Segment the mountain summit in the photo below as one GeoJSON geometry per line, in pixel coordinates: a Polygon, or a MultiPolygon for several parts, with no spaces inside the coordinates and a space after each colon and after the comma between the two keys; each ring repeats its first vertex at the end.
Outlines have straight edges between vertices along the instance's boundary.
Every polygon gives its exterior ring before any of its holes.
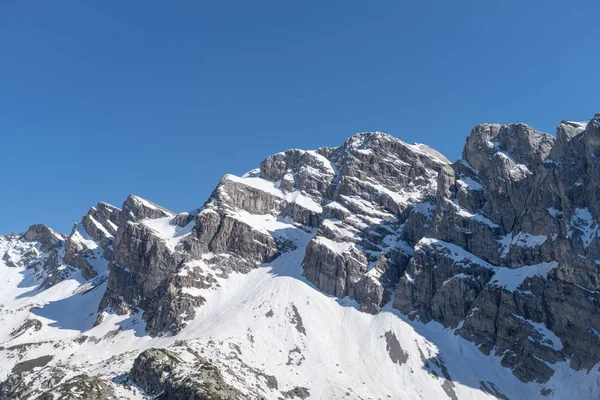
{"type": "Polygon", "coordinates": [[[524,124],[475,126],[468,137],[460,160],[453,163],[427,145],[406,143],[390,135],[373,132],[355,134],[337,148],[325,147],[312,151],[294,149],[268,157],[244,176],[225,175],[203,207],[179,214],[132,194],[119,208],[102,202],[91,208],[66,236],[40,224],[30,227],[25,234],[0,236],[0,381],[0,399],[425,399],[496,399],[570,398],[593,399],[600,398],[600,113],[588,122],[560,122],[556,136],[541,133],[524,124]]]}

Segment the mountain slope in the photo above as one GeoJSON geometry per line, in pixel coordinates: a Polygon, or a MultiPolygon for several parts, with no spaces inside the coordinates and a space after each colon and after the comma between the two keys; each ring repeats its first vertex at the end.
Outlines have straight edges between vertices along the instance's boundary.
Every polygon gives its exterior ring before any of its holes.
{"type": "Polygon", "coordinates": [[[365,133],[352,136],[342,146],[311,151],[292,150],[269,157],[244,177],[224,176],[204,207],[179,215],[141,198],[129,195],[121,209],[101,203],[86,214],[69,235],[60,235],[42,225],[33,226],[25,234],[0,237],[1,274],[7,278],[0,292],[0,353],[7,362],[0,364],[0,398],[37,398],[45,393],[82,398],[187,398],[191,397],[357,399],[402,398],[598,398],[599,388],[600,334],[598,265],[600,261],[597,148],[600,144],[600,113],[587,123],[561,122],[555,137],[537,132],[524,124],[476,126],[468,138],[462,159],[453,164],[428,146],[407,144],[387,134],[365,133]]]}

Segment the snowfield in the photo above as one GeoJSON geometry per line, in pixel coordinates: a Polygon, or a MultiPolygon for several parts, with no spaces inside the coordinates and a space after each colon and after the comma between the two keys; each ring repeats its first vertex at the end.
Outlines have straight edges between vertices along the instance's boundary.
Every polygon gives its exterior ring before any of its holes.
{"type": "MultiPolygon", "coordinates": [[[[208,301],[197,309],[197,316],[178,335],[153,338],[146,335],[141,313],[123,317],[106,311],[101,324],[94,326],[99,301],[106,287],[106,275],[101,275],[87,282],[77,273],[49,289],[41,290],[30,269],[10,267],[0,261],[0,274],[4,277],[0,292],[0,354],[3,361],[0,365],[0,379],[5,379],[16,363],[51,355],[52,359],[40,369],[65,364],[72,375],[84,373],[105,378],[123,399],[146,399],[138,387],[120,384],[139,351],[154,347],[172,347],[186,339],[189,347],[212,359],[220,368],[229,382],[250,396],[259,394],[268,399],[279,399],[282,392],[298,387],[309,388],[311,399],[483,399],[500,398],[521,399],[540,398],[541,389],[552,389],[554,398],[595,398],[598,394],[598,374],[584,371],[577,372],[564,365],[552,365],[558,372],[545,384],[523,383],[513,376],[510,370],[499,365],[499,357],[484,355],[472,344],[434,322],[426,324],[409,320],[388,305],[377,316],[361,312],[353,301],[326,296],[303,278],[301,264],[306,246],[315,233],[294,229],[291,238],[298,248],[247,274],[234,274],[225,279],[219,277],[219,288],[197,291],[208,301]],[[40,321],[39,329],[30,329],[20,336],[13,333],[28,320],[40,321]],[[268,377],[276,377],[277,389],[270,386],[268,377]]],[[[560,341],[545,332],[540,332],[548,337],[549,346],[560,346],[560,341]]],[[[164,233],[162,221],[155,221],[153,227],[164,233]]],[[[539,273],[537,269],[526,274],[539,273]]]]}

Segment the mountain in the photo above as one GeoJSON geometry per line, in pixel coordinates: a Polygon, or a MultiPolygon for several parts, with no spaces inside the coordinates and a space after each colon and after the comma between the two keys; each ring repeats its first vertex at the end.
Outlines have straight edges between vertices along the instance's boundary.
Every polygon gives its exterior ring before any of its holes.
{"type": "Polygon", "coordinates": [[[406,143],[384,133],[357,133],[340,146],[307,151],[294,149],[268,157],[257,168],[241,177],[225,175],[204,205],[190,212],[176,213],[131,194],[120,208],[99,202],[65,236],[43,225],[33,225],[25,233],[0,236],[0,386],[0,399],[469,399],[600,398],[600,113],[588,122],[560,122],[555,136],[541,133],[524,124],[478,124],[467,138],[461,159],[453,163],[427,145],[406,143]]]}

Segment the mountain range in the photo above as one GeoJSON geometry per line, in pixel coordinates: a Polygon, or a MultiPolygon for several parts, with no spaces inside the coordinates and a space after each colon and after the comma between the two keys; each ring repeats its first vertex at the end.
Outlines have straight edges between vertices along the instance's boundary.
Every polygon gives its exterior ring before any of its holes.
{"type": "Polygon", "coordinates": [[[539,132],[525,124],[479,124],[468,135],[460,161],[453,162],[425,144],[409,144],[381,132],[354,134],[340,146],[307,151],[295,149],[270,156],[242,177],[225,175],[204,205],[180,214],[131,194],[119,208],[100,201],[66,235],[41,224],[31,226],[25,233],[0,235],[0,399],[452,399],[598,399],[600,390],[600,112],[587,122],[561,121],[554,136],[539,132]]]}

